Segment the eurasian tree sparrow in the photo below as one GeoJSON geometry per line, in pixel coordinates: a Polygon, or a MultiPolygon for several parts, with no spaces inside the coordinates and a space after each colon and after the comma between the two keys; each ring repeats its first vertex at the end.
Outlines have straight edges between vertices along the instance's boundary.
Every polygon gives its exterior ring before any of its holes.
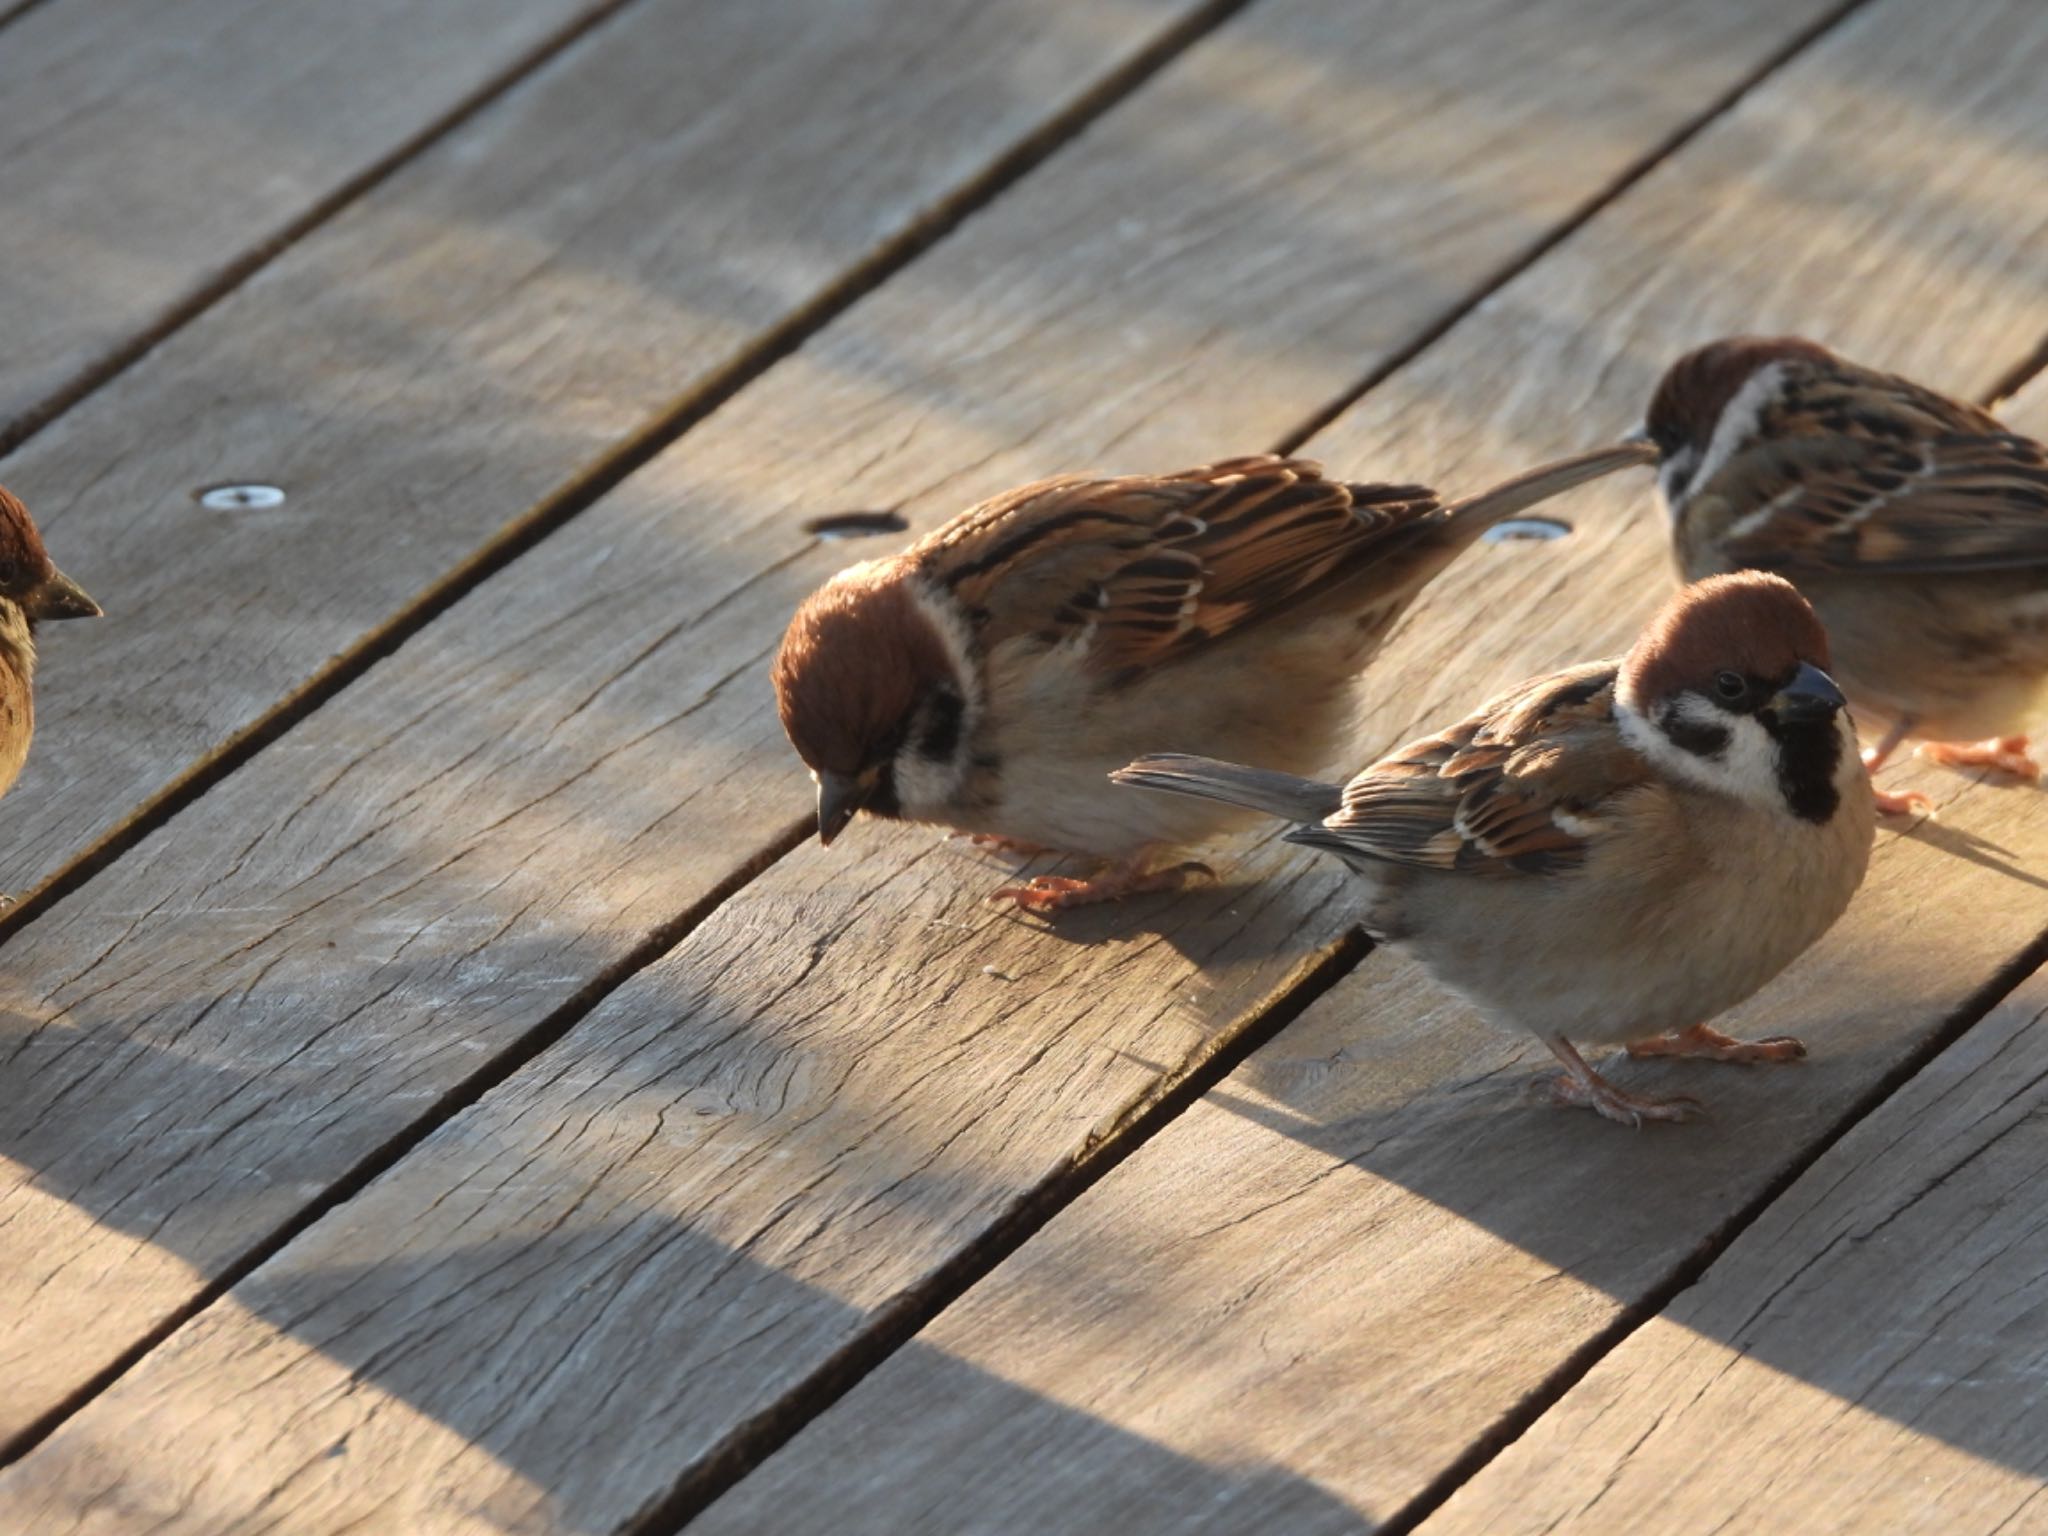
{"type": "Polygon", "coordinates": [[[1522,684],[1459,724],[1383,758],[1342,787],[1200,758],[1152,755],[1113,775],[1118,783],[1226,801],[1298,823],[1285,839],[1336,853],[1364,880],[1367,932],[1414,954],[1436,979],[1498,1020],[1531,1029],[1567,1067],[1556,1095],[1622,1122],[1689,1118],[1699,1101],[1629,1094],[1594,1072],[1567,1038],[1629,1043],[1630,1054],[1777,1062],[1805,1055],[1798,1040],[1735,1041],[1704,1023],[1759,990],[1831,926],[1863,878],[1872,848],[1876,811],[1842,696],[1826,674],[1827,640],[1809,605],[1780,577],[1744,573],[1710,579],[1676,594],[1620,661],[1590,663],[1522,684]]]}
{"type": "Polygon", "coordinates": [[[25,505],[0,487],[0,795],[11,787],[25,762],[34,730],[33,677],[36,659],[34,633],[39,622],[99,616],[102,611],[85,592],[55,568],[25,505]]]}
{"type": "MultiPolygon", "coordinates": [[[[1734,337],[1700,348],[1673,364],[1656,390],[1644,431],[1660,451],[1659,482],[1670,512],[1678,561],[1687,579],[1740,568],[1770,569],[1791,579],[1813,604],[1829,634],[1840,682],[1859,711],[1888,727],[1868,758],[1874,772],[1908,734],[1931,739],[1922,752],[1940,762],[1994,767],[2031,779],[2040,771],[2027,752],[2026,732],[2048,713],[2048,451],[1979,409],[1890,374],[1863,368],[1801,338],[1734,337]]],[[[1880,794],[1883,809],[1904,810],[1923,797],[1880,794]]]]}
{"type": "Polygon", "coordinates": [[[783,727],[817,782],[819,839],[830,844],[856,812],[937,824],[1010,849],[1088,855],[1105,866],[1092,880],[1045,876],[995,893],[1042,912],[1178,884],[1201,865],[1159,866],[1162,852],[1201,844],[1247,819],[1226,806],[1118,796],[1104,779],[1137,752],[1166,745],[1251,756],[1305,770],[1325,766],[1342,748],[1357,674],[1425,584],[1495,522],[1571,487],[1654,456],[1640,443],[1549,464],[1453,507],[1422,486],[1349,484],[1328,479],[1311,461],[1255,455],[1161,476],[1051,478],[1008,492],[955,517],[902,553],[843,570],[798,608],[772,672],[783,727]]]}

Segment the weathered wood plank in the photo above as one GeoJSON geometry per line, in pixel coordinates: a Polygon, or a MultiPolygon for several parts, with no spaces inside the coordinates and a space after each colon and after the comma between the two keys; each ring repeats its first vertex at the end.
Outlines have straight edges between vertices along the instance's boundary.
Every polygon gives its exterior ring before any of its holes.
{"type": "Polygon", "coordinates": [[[338,7],[307,0],[64,0],[14,22],[0,45],[0,265],[0,442],[6,442],[126,349],[139,344],[332,199],[593,18],[614,8],[608,0],[380,0],[338,7]]]}
{"type": "MultiPolygon", "coordinates": [[[[253,717],[310,665],[719,360],[1191,9],[1185,4],[806,3],[800,10],[648,2],[523,87],[31,445],[23,457],[76,496],[42,518],[60,548],[100,530],[102,564],[73,563],[115,609],[179,614],[181,622],[95,626],[108,639],[50,652],[35,770],[7,800],[35,859],[75,847],[223,727],[253,717]],[[260,444],[292,498],[281,510],[224,516],[195,507],[183,487],[235,476],[223,454],[260,444]],[[123,426],[91,424],[126,400],[123,426]]],[[[650,479],[625,527],[556,552],[519,590],[478,598],[429,645],[405,649],[357,707],[282,745],[241,809],[196,812],[89,899],[58,910],[8,948],[17,988],[0,1050],[11,1062],[0,1130],[13,1196],[0,1290],[61,1308],[0,1340],[0,1436],[42,1413],[337,1173],[723,880],[798,808],[792,783],[735,785],[716,868],[674,853],[725,750],[692,719],[692,702],[762,642],[717,610],[736,585],[733,538],[756,573],[804,548],[781,505],[726,524],[677,508],[690,479],[650,479]],[[230,1125],[273,1143],[276,1094],[309,1071],[339,1092],[282,1163],[248,1145],[174,1192],[180,1162],[230,1125]],[[374,1058],[380,992],[399,980],[416,1047],[370,1094],[383,1105],[332,1140],[359,1052],[374,1058]],[[54,1230],[125,1250],[209,1187],[222,1203],[185,1209],[193,1243],[168,1239],[107,1279],[140,1309],[119,1320],[75,1284],[98,1267],[54,1230]],[[74,1119],[80,1087],[129,1075],[137,1093],[106,1123],[74,1119]],[[679,678],[638,664],[662,635],[708,668],[679,678]],[[507,862],[479,880],[475,843],[503,816],[507,862]],[[600,765],[628,775],[588,802],[554,795],[600,765]],[[223,992],[261,977],[275,986],[222,1013],[223,992]],[[369,903],[339,923],[325,904],[352,888],[369,903]],[[370,1031],[313,1051],[343,1019],[370,1031]],[[522,895],[524,869],[557,888],[522,895]],[[575,837],[554,836],[574,803],[575,837]]]]}
{"type": "MultiPolygon", "coordinates": [[[[1289,0],[1252,10],[974,223],[500,579],[494,580],[9,948],[16,974],[54,978],[14,1005],[21,1020],[0,1143],[25,1180],[0,1206],[19,1232],[3,1369],[30,1394],[58,1390],[216,1273],[307,1198],[757,852],[757,827],[801,818],[807,795],[773,721],[758,669],[791,604],[845,552],[791,550],[795,516],[824,504],[906,502],[926,522],[986,483],[1117,450],[1161,462],[1273,436],[1469,285],[1762,60],[1798,20],[1775,5],[1671,11],[1651,0],[1575,0],[1613,45],[1568,73],[1575,29],[1498,0],[1390,9],[1375,29],[1332,0],[1289,0]],[[1461,75],[1488,113],[1453,90],[1443,44],[1479,27],[1504,40],[1461,75]],[[1346,110],[1298,111],[1342,83],[1346,110]],[[1269,260],[1273,227],[1288,228],[1288,263],[1269,260]]],[[[855,1334],[871,1310],[920,1280],[1298,970],[1333,934],[1330,870],[1082,919],[1060,941],[978,907],[989,874],[922,835],[864,831],[847,849],[789,860],[723,909],[670,964],[606,1008],[579,1052],[523,1075],[521,1094],[447,1129],[475,1137],[476,1189],[455,1201],[396,1184],[386,1234],[476,1202],[479,1245],[437,1236],[397,1263],[344,1261],[373,1290],[417,1269],[418,1295],[383,1317],[466,1311],[467,1259],[495,1254],[568,1306],[558,1337],[619,1324],[622,1349],[577,1347],[556,1392],[520,1374],[548,1353],[492,1314],[511,1351],[483,1380],[468,1338],[417,1381],[423,1410],[479,1438],[478,1458],[440,1465],[375,1365],[334,1406],[393,1428],[378,1479],[422,1523],[471,1506],[495,1456],[596,1527],[614,1523],[855,1334]],[[567,1134],[548,1095],[580,1083],[605,1102],[648,1071],[629,1108],[575,1114],[596,1142],[530,1151],[567,1134]],[[729,1250],[763,1253],[797,1279],[727,1313],[753,1264],[729,1250]],[[619,1306],[614,1280],[636,1270],[667,1297],[665,1323],[619,1306]],[[499,1240],[491,1188],[528,1207],[537,1228],[499,1240]],[[648,1394],[612,1391],[619,1359],[660,1366],[648,1394]],[[663,1454],[578,1459],[590,1433],[663,1454]],[[776,1218],[795,1167],[824,1191],[776,1218]]],[[[283,1493],[312,1525],[381,1495],[348,1479],[283,1493]]],[[[307,1312],[324,1257],[276,1281],[307,1312]]],[[[252,1486],[237,1474],[197,1518],[211,1526],[252,1486]]],[[[288,1452],[249,1440],[241,1468],[288,1452]]]]}
{"type": "Polygon", "coordinates": [[[2041,1529],[2048,1507],[2048,1239],[2038,1192],[2048,1184],[2048,972],[2021,988],[1818,1161],[1692,1288],[1608,1355],[1517,1442],[1421,1527],[1432,1536],[1458,1532],[1701,1530],[2017,1532],[2041,1529]]]}
{"type": "MultiPolygon", "coordinates": [[[[1915,837],[1886,836],[1869,884],[1837,932],[1741,1015],[1737,1028],[1804,1035],[1815,1058],[1783,1073],[1625,1066],[1634,1081],[1698,1086],[1715,1113],[1706,1124],[1635,1136],[1526,1102],[1548,1054],[1488,1028],[1390,955],[1376,955],[1219,1089],[1121,1166],[692,1526],[718,1536],[753,1529],[920,1531],[1004,1531],[1354,1531],[1407,1507],[1579,1349],[1663,1284],[2048,926],[2048,796],[1922,770],[1912,779],[1945,801],[1943,826],[1915,837]]],[[[1891,2],[1852,20],[1309,446],[1341,461],[1420,439],[1452,458],[1514,455],[1574,415],[1594,437],[1635,414],[1659,365],[1684,344],[1745,325],[1805,328],[1966,391],[1987,387],[2048,328],[2048,296],[2037,282],[2048,124],[2033,83],[2048,57],[2048,22],[2018,4],[1931,15],[1891,2]],[[2007,305],[2005,323],[1978,329],[1981,301],[2007,305]],[[1850,247],[1861,246],[1858,285],[1839,278],[1850,247]]],[[[1661,524],[1642,489],[1605,486],[1574,503],[1574,539],[1459,569],[1416,619],[1376,678],[1388,737],[1533,669],[1619,645],[1670,584],[1661,524]]],[[[1461,1530],[1550,1528],[1506,1517],[1520,1486],[1505,1483],[1461,1530]]],[[[2048,432],[2048,384],[2011,410],[2016,425],[2048,432]]],[[[1647,1417],[1601,1423],[1602,1443],[1622,1448],[1647,1417]]],[[[1658,1511],[1656,1528],[1708,1530],[1714,1521],[1658,1511]]],[[[1537,1508],[1551,1519],[1578,1507],[1561,1495],[1537,1508]]],[[[1597,1465],[1563,1490],[1597,1489],[1597,1465]]]]}
{"type": "Polygon", "coordinates": [[[902,240],[967,184],[1197,11],[1201,0],[1121,0],[1110,6],[964,0],[791,0],[776,6],[642,0],[439,143],[29,443],[0,470],[112,618],[50,644],[36,753],[8,802],[7,889],[21,896],[380,629],[500,530],[579,481],[891,241],[902,240]],[[290,498],[277,508],[218,513],[195,503],[199,487],[243,480],[279,485],[290,498]]]}
{"type": "MultiPolygon", "coordinates": [[[[1475,1020],[1426,983],[1377,955],[1236,1075],[1083,1198],[696,1523],[704,1532],[955,1531],[960,1508],[975,1509],[974,1532],[1351,1532],[1384,1519],[1418,1495],[1567,1358],[1660,1283],[1894,1065],[1969,988],[1958,972],[1915,948],[1912,965],[1872,971],[1872,949],[1898,946],[1897,932],[1859,918],[1812,957],[1805,987],[1782,986],[1739,1015],[1746,1028],[1803,1034],[1817,1058],[1799,1074],[1706,1076],[1621,1070],[1632,1081],[1708,1094],[1714,1117],[1695,1134],[1628,1137],[1537,1103],[1529,1088],[1550,1074],[1547,1054],[1475,1020]]],[[[1935,851],[1883,863],[1904,899],[1935,906],[1952,894],[1935,851]]],[[[2030,847],[2048,847],[2048,814],[2027,828],[2030,847]]],[[[1983,965],[1989,945],[1957,955],[1956,966],[1983,965]]]]}

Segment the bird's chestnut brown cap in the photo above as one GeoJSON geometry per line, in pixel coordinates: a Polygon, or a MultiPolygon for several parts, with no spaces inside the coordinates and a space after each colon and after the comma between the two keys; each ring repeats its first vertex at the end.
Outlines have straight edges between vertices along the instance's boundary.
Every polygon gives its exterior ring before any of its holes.
{"type": "Polygon", "coordinates": [[[800,758],[817,773],[851,779],[891,757],[901,743],[917,704],[933,686],[951,677],[952,667],[944,644],[911,593],[903,560],[869,562],[839,574],[802,603],[785,634],[771,673],[781,721],[800,758]]]}
{"type": "Polygon", "coordinates": [[[55,566],[25,505],[11,493],[0,487],[0,596],[15,601],[32,621],[100,616],[102,610],[90,597],[55,566]]]}
{"type": "Polygon", "coordinates": [[[1825,672],[1830,663],[1826,633],[1811,606],[1792,584],[1773,574],[1746,570],[1694,582],[1670,599],[1639,636],[1622,664],[1618,693],[1635,708],[1688,690],[1708,692],[1719,673],[1730,670],[1749,678],[1770,681],[1792,677],[1804,665],[1825,672]]]}
{"type": "Polygon", "coordinates": [[[1832,364],[1835,355],[1815,341],[1793,336],[1768,337],[1743,335],[1719,339],[1681,357],[1669,367],[1657,387],[1645,420],[1645,434],[1667,456],[1689,445],[1704,452],[1728,404],[1758,370],[1773,363],[1792,361],[1832,364]]]}

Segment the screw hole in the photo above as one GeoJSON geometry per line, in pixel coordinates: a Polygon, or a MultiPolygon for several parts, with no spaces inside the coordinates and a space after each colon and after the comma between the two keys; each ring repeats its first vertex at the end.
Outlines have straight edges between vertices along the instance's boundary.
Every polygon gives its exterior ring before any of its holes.
{"type": "Polygon", "coordinates": [[[852,511],[807,519],[801,526],[803,532],[821,539],[836,540],[876,536],[904,532],[909,528],[908,521],[895,511],[852,511]]]}

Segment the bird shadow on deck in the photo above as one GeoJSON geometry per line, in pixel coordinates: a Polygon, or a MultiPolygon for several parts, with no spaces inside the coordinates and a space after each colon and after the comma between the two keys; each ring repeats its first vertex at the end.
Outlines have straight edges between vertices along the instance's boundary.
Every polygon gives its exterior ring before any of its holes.
{"type": "MultiPolygon", "coordinates": [[[[518,1078],[460,1116],[143,1363],[111,1401],[131,1412],[234,1315],[256,1330],[230,1350],[343,1377],[334,1438],[373,1465],[375,1437],[350,1441],[355,1416],[396,1400],[504,1466],[509,1499],[580,1496],[624,1464],[681,1468],[739,1421],[773,1407],[1038,1184],[1120,1082],[1135,1094],[1160,1075],[1133,1036],[1180,1041],[1246,1006],[1225,977],[1201,1000],[1170,999],[1171,1031],[1133,1016],[1145,970],[1089,996],[1034,981],[1021,1008],[983,968],[1044,951],[1044,936],[983,908],[920,833],[876,833],[866,850],[806,851],[763,879],[762,904],[744,924],[712,923],[518,1078]],[[747,975],[817,924],[807,992],[786,965],[747,975]],[[863,872],[922,888],[922,908],[870,904],[863,872]],[[877,966],[877,934],[932,934],[877,966]],[[946,1077],[996,1088],[989,1099],[936,1089],[946,1077]],[[626,1427],[600,1407],[613,1399],[638,1404],[626,1427]]],[[[1946,947],[1895,946],[1872,959],[1851,940],[1811,960],[1838,981],[1784,1015],[1768,993],[1743,1015],[1753,1028],[1805,1033],[1816,1058],[1785,1070],[1624,1068],[1637,1084],[1696,1086],[1715,1107],[1708,1123],[1633,1135],[1583,1114],[1532,1107],[1541,1052],[1484,1027],[1377,956],[1192,1113],[1249,1119],[1318,1157],[1175,1182],[1157,1207],[1183,1214],[1352,1166],[1356,1186],[1327,1182],[1316,1244],[1348,1266],[1371,1262],[1376,1227],[1413,1209],[1403,1194],[1514,1249],[1533,1296],[1549,1274],[1635,1305],[1894,1062],[1944,988],[1946,947]],[[1884,1008],[1843,1021],[1832,997],[1886,998],[1884,1008]]],[[[194,1020],[157,1036],[120,1014],[68,1047],[106,1070],[82,1143],[58,1102],[0,1144],[62,1199],[82,1198],[169,1269],[180,1243],[218,1264],[223,1234],[276,1221],[275,1190],[323,1176],[323,1135],[362,1128],[362,1103],[339,1092],[359,1053],[309,1048],[253,1079],[227,1036],[209,1063],[194,1020]],[[222,1141],[222,1122],[295,1113],[295,1136],[241,1170],[204,1157],[166,1178],[159,1125],[201,1103],[217,1113],[178,1132],[185,1144],[222,1141]]],[[[980,1372],[972,1360],[942,1362],[961,1395],[999,1399],[1020,1443],[1104,1458],[1121,1498],[1175,1498],[1193,1479],[1234,1515],[1269,1499],[1357,1524],[1357,1504],[1255,1454],[1204,1464],[1118,1419],[980,1372]]],[[[1234,904],[1263,902],[1250,927],[1261,956],[1331,903],[1333,881],[1269,879],[1087,916],[1104,930],[1075,944],[1099,961],[1104,944],[1163,960],[1247,928],[1234,904]]],[[[1107,1237],[1042,1300],[1153,1289],[1163,1310],[1225,1278],[1193,1273],[1184,1253],[1159,1266],[1143,1224],[1107,1237]]],[[[1332,1351],[1415,1334],[1414,1319],[1368,1309],[1332,1351]]],[[[1975,1455],[2014,1457],[2016,1442],[1981,1416],[1945,1428],[1975,1455]]],[[[1110,1376],[1171,1368],[1113,1330],[1098,1341],[1110,1376]]],[[[57,1476],[95,1432],[91,1416],[36,1454],[57,1476]]],[[[1422,1341],[1442,1373],[1468,1368],[1442,1315],[1422,1341]]],[[[501,943],[490,962],[504,996],[519,988],[521,946],[501,943]]],[[[268,1015],[318,1007],[317,996],[266,982],[268,1015]]],[[[415,1112],[401,1080],[378,1103],[394,1133],[415,1112]]],[[[1832,1361],[1763,1358],[1834,1390],[1832,1361]]],[[[295,1418],[276,1457],[296,1467],[313,1428],[295,1418]]],[[[1493,1337],[1513,1319],[1474,1309],[1457,1326],[1493,1337]]],[[[2038,1424],[2048,1400],[2028,1397],[2007,1422],[2038,1424]]],[[[860,1431],[878,1444],[911,1429],[878,1421],[860,1431]]],[[[533,963],[562,966],[560,946],[542,945],[533,963]]],[[[237,1399],[230,1438],[249,1429],[237,1399]]],[[[157,994],[163,976],[124,981],[157,994]]]]}
{"type": "MultiPolygon", "coordinates": [[[[438,1247],[360,1267],[342,1261],[272,1267],[188,1330],[199,1343],[232,1328],[233,1360],[213,1381],[222,1398],[258,1382],[297,1399],[289,1443],[269,1438],[270,1423],[243,1424],[238,1437],[215,1417],[184,1419],[142,1400],[139,1415],[52,1441],[31,1465],[40,1494],[63,1507],[74,1475],[82,1498],[108,1465],[124,1468],[119,1498],[127,1510],[179,1510],[185,1521],[229,1527],[257,1501],[276,1519],[324,1512],[323,1487],[333,1481],[391,1489],[422,1469],[461,1481],[463,1507],[502,1532],[609,1533],[653,1502],[662,1482],[647,1469],[678,1466],[713,1449],[694,1394],[663,1390],[677,1373],[636,1369],[650,1362],[689,1361],[696,1384],[769,1412],[773,1404],[750,1355],[708,1356],[701,1346],[705,1316],[744,1316],[761,1349],[797,1353],[826,1349],[861,1328],[866,1314],[777,1266],[674,1224],[653,1202],[638,1211],[595,1213],[512,1237],[438,1247]],[[185,1485],[175,1475],[199,1471],[171,1449],[179,1439],[213,1441],[202,1476],[185,1485]],[[359,1324],[372,1312],[402,1318],[368,1346],[359,1324]],[[536,1274],[564,1278],[538,1294],[520,1288],[536,1274]]],[[[1045,1531],[1099,1532],[1110,1515],[1141,1517],[1163,1488],[1233,1532],[1258,1528],[1270,1508],[1288,1511],[1290,1536],[1336,1536],[1359,1529],[1360,1510],[1277,1465],[1212,1464],[912,1342],[904,1353],[929,1361],[950,1393],[1000,1401],[1034,1432],[992,1457],[939,1416],[875,1420],[864,1426],[863,1446],[874,1454],[842,1482],[778,1500],[778,1521],[858,1501],[900,1475],[907,1445],[937,1473],[918,1488],[961,1536],[981,1530],[974,1512],[1031,1489],[1045,1531]],[[1089,1486],[1039,1494],[1073,1444],[1113,1449],[1114,1472],[1089,1486]]],[[[393,1519],[413,1508],[401,1493],[379,1506],[393,1519]]]]}

